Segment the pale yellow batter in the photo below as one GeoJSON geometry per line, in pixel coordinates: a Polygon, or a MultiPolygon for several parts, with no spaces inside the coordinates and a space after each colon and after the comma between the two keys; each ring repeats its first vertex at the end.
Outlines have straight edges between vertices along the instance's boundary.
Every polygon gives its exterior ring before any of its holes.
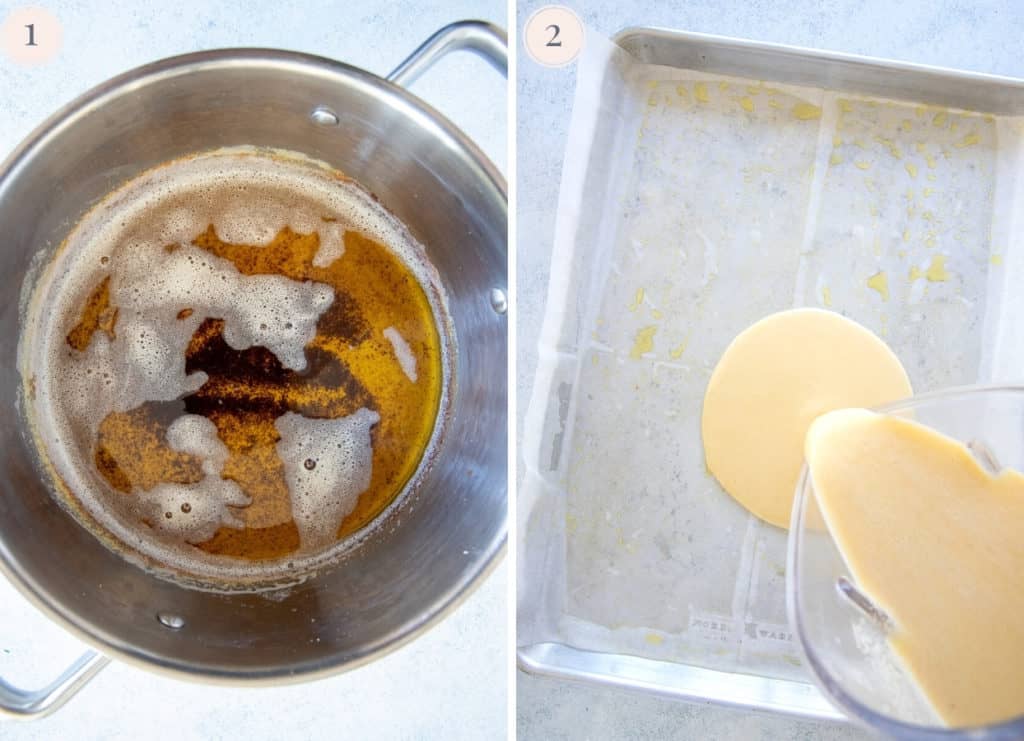
{"type": "Polygon", "coordinates": [[[723,487],[749,511],[773,525],[788,528],[797,479],[803,462],[804,437],[811,422],[822,413],[844,407],[869,407],[911,396],[911,386],[902,365],[889,348],[870,331],[839,314],[817,309],[799,309],[772,314],[751,326],[733,340],[715,368],[705,394],[702,421],[702,434],[707,466],[723,487]]]}
{"type": "Polygon", "coordinates": [[[896,622],[889,640],[943,720],[952,726],[972,726],[1004,720],[1024,713],[1024,475],[1008,469],[994,477],[984,470],[964,445],[914,422],[850,408],[825,415],[813,423],[806,438],[806,454],[818,501],[826,522],[858,586],[896,622]]]}

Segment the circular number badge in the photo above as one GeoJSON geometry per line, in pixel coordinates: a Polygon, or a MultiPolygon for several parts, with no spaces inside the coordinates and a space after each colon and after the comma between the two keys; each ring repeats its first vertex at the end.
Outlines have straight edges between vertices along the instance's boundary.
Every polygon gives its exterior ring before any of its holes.
{"type": "Polygon", "coordinates": [[[523,34],[525,47],[530,57],[540,64],[553,67],[560,67],[568,64],[575,60],[582,49],[584,40],[584,27],[579,17],[571,10],[563,6],[548,6],[538,10],[530,16],[525,25],[523,34]]]}
{"type": "Polygon", "coordinates": [[[55,57],[62,46],[63,36],[62,26],[56,16],[49,11],[39,7],[24,7],[13,10],[9,13],[0,27],[0,46],[6,56],[16,63],[28,66],[46,63],[55,57]]]}

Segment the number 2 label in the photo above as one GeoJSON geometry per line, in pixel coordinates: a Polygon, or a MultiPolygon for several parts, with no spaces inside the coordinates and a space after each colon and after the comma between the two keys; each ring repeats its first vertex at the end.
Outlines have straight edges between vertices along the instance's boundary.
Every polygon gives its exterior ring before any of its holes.
{"type": "Polygon", "coordinates": [[[584,40],[584,29],[580,18],[569,8],[562,6],[547,6],[538,10],[530,16],[525,25],[523,36],[525,48],[531,58],[539,64],[552,67],[564,66],[576,59],[582,49],[584,40]]]}
{"type": "Polygon", "coordinates": [[[550,24],[545,29],[552,32],[551,37],[546,44],[547,47],[562,47],[562,41],[556,41],[560,32],[559,26],[555,24],[550,24]]]}

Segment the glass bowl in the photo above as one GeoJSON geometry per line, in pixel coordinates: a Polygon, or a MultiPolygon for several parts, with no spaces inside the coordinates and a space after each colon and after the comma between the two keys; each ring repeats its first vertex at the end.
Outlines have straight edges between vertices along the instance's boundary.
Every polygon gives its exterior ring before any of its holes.
{"type": "MultiPolygon", "coordinates": [[[[824,695],[855,720],[876,731],[899,739],[925,739],[1024,740],[1024,715],[997,724],[973,728],[949,728],[941,723],[890,649],[886,637],[886,620],[858,590],[829,532],[825,529],[806,465],[797,486],[788,545],[787,596],[789,617],[805,656],[805,662],[824,695]]],[[[968,445],[983,465],[996,470],[1004,466],[1024,471],[1024,386],[957,389],[929,394],[881,407],[875,411],[912,419],[968,445]]]]}

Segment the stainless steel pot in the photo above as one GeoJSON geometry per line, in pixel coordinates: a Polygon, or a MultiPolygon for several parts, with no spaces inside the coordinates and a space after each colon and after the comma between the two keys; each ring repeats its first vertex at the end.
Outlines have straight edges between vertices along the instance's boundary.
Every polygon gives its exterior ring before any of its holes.
{"type": "Polygon", "coordinates": [[[43,611],[101,652],[86,654],[48,688],[28,693],[0,681],[0,712],[25,718],[57,709],[112,657],[186,678],[242,682],[298,681],[358,666],[409,641],[445,615],[479,583],[504,551],[507,508],[506,358],[507,203],[504,181],[481,152],[441,115],[401,88],[447,52],[466,47],[506,70],[505,34],[489,24],[464,22],[441,29],[386,79],[338,62],[293,52],[247,49],[190,54],[147,65],[97,87],[51,117],[10,156],[0,170],[0,284],[8,298],[0,310],[0,331],[9,350],[0,357],[0,400],[7,418],[0,430],[0,568],[43,611]],[[53,250],[90,206],[126,180],[152,166],[191,152],[239,144],[262,145],[298,151],[336,166],[366,185],[423,243],[447,290],[458,350],[452,386],[450,421],[434,463],[418,491],[342,563],[283,595],[219,594],[188,589],[151,575],[108,550],[53,501],[15,407],[20,380],[13,350],[19,331],[18,296],[31,260],[39,250],[53,250]]]}

